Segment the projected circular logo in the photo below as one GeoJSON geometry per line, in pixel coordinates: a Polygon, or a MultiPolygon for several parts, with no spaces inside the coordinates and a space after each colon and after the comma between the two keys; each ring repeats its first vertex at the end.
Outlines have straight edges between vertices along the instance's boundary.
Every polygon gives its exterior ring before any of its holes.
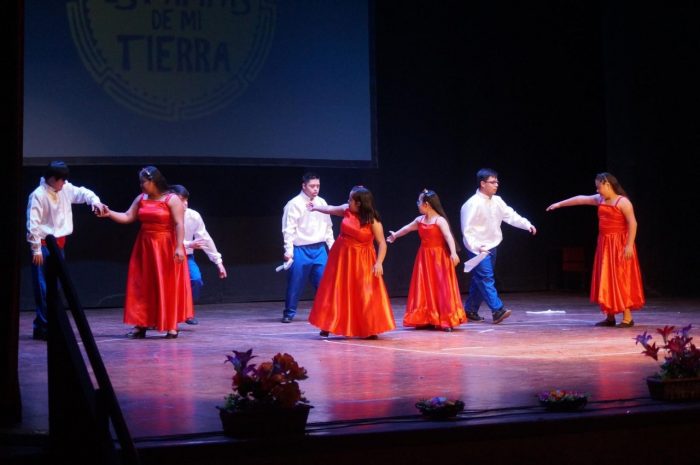
{"type": "Polygon", "coordinates": [[[265,62],[273,37],[275,21],[275,5],[273,0],[75,0],[67,2],[67,11],[73,40],[85,65],[102,88],[119,103],[141,114],[164,120],[188,120],[202,117],[229,105],[247,89],[265,62]]]}

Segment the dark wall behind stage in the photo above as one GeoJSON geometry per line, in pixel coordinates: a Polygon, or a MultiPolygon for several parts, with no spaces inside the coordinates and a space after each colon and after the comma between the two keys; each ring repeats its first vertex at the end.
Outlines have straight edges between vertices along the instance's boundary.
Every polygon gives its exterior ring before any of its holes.
{"type": "MultiPolygon", "coordinates": [[[[505,239],[499,253],[497,277],[501,291],[533,291],[563,286],[558,257],[562,246],[581,246],[591,263],[597,227],[595,208],[573,208],[545,214],[548,204],[574,194],[594,194],[594,174],[607,170],[617,174],[634,202],[639,226],[637,242],[647,294],[670,296],[698,294],[694,276],[700,256],[693,239],[700,225],[693,207],[698,197],[693,184],[697,170],[699,51],[698,9],[691,7],[650,10],[623,8],[622,4],[571,0],[518,5],[495,2],[377,2],[376,29],[377,169],[319,168],[323,195],[331,204],[344,202],[351,186],[362,183],[374,192],[386,231],[399,228],[417,215],[415,200],[425,186],[439,193],[454,229],[459,231],[459,208],[476,188],[474,173],[482,166],[494,167],[500,174],[500,196],[538,227],[537,236],[503,225],[505,239]]],[[[160,167],[170,182],[185,184],[192,194],[190,206],[201,213],[224,258],[230,277],[220,282],[204,254],[198,257],[205,279],[203,303],[284,299],[285,274],[273,272],[282,259],[281,214],[284,203],[298,192],[303,167],[280,167],[169,165],[160,167]]],[[[138,225],[123,226],[93,217],[85,206],[75,206],[75,230],[67,247],[68,262],[85,307],[122,306],[128,258],[138,225]]],[[[112,209],[125,210],[138,192],[137,166],[73,166],[71,182],[93,188],[112,209]]],[[[385,265],[385,279],[391,296],[406,295],[419,238],[413,234],[390,246],[385,265]]],[[[21,308],[32,308],[28,251],[23,258],[21,308]]],[[[26,167],[23,174],[24,196],[38,183],[41,168],[26,167]]],[[[463,293],[467,290],[468,276],[458,272],[463,293]]]]}

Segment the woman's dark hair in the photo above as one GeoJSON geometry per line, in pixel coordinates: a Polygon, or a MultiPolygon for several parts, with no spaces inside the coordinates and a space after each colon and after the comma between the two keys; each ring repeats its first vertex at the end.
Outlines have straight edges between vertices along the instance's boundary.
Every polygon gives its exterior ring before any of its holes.
{"type": "Polygon", "coordinates": [[[456,251],[460,251],[461,250],[455,235],[450,225],[450,223],[438,196],[433,190],[423,189],[419,195],[419,198],[424,202],[430,205],[440,216],[444,218],[447,223],[455,243],[456,251]]]}
{"type": "Polygon", "coordinates": [[[152,166],[146,166],[139,171],[139,177],[153,182],[161,193],[164,193],[170,190],[170,188],[165,177],[162,174],[156,167],[152,166]]]}
{"type": "Polygon", "coordinates": [[[44,179],[47,180],[52,177],[56,180],[64,180],[68,179],[70,173],[67,165],[62,161],[51,161],[44,171],[44,179]]]}
{"type": "Polygon", "coordinates": [[[381,221],[379,213],[375,207],[372,193],[366,188],[362,186],[354,186],[351,190],[350,196],[354,201],[359,202],[359,209],[360,225],[363,226],[367,224],[371,224],[375,221],[381,221]]]}
{"type": "Polygon", "coordinates": [[[614,192],[619,195],[629,197],[615,176],[607,172],[603,172],[596,175],[595,181],[602,183],[607,182],[611,185],[614,192]]]}

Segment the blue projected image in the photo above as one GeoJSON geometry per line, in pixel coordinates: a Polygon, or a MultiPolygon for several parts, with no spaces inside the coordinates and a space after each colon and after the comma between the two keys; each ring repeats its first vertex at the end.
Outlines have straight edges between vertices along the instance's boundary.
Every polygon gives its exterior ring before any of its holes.
{"type": "Polygon", "coordinates": [[[371,1],[179,0],[73,0],[59,1],[25,0],[24,164],[43,164],[46,159],[60,158],[76,163],[118,163],[167,160],[190,163],[245,163],[278,164],[308,162],[368,163],[373,161],[372,145],[371,1]]]}

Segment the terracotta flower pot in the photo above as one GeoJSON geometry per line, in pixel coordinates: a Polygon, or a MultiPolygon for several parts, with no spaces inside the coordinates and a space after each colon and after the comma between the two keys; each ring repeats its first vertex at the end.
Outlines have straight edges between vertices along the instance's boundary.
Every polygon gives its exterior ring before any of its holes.
{"type": "Polygon", "coordinates": [[[265,437],[281,435],[304,435],[309,412],[313,407],[307,404],[300,404],[291,408],[272,408],[268,407],[239,410],[232,410],[220,409],[220,416],[225,436],[242,438],[251,437],[265,437]]]}
{"type": "Polygon", "coordinates": [[[651,376],[646,378],[647,384],[651,397],[656,400],[675,401],[683,401],[700,400],[700,377],[692,378],[668,379],[663,380],[657,376],[651,376]]]}

